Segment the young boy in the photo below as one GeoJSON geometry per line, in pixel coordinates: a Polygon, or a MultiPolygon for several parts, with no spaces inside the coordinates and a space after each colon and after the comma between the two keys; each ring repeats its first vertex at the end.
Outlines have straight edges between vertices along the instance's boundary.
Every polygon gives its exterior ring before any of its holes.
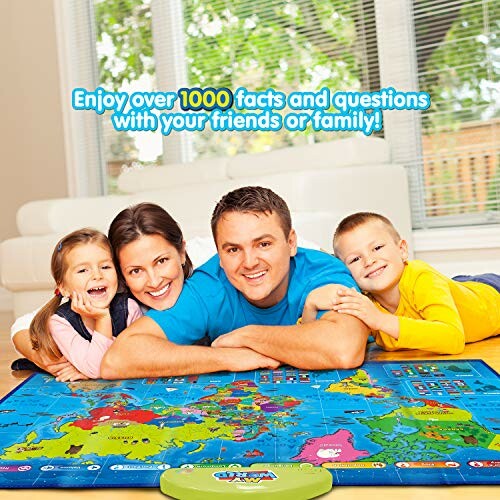
{"type": "Polygon", "coordinates": [[[349,314],[361,319],[372,331],[378,345],[389,351],[407,348],[420,349],[443,354],[454,354],[462,352],[466,343],[482,340],[500,333],[500,276],[492,274],[462,277],[451,279],[443,275],[426,263],[418,260],[408,260],[408,247],[389,220],[379,214],[360,212],[347,217],[338,226],[334,236],[334,252],[347,266],[363,293],[336,285],[330,285],[317,289],[309,294],[304,308],[303,322],[315,319],[317,310],[332,309],[340,313],[349,314]]]}

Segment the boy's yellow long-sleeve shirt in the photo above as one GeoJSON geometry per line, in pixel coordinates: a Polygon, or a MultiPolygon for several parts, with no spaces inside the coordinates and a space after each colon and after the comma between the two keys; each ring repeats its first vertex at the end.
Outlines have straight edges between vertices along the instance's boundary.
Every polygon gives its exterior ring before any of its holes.
{"type": "MultiPolygon", "coordinates": [[[[399,285],[400,299],[395,315],[399,317],[400,334],[398,340],[381,331],[373,332],[378,345],[389,351],[408,348],[426,350],[443,354],[453,354],[462,352],[466,343],[478,341],[500,333],[500,293],[488,285],[475,282],[456,282],[440,273],[425,262],[414,260],[406,263],[399,285]]],[[[375,301],[376,306],[382,311],[389,312],[375,301]]]]}

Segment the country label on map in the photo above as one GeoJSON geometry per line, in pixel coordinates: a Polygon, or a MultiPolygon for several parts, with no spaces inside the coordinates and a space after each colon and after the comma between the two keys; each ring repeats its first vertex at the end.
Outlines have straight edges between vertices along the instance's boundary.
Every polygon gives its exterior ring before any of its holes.
{"type": "Polygon", "coordinates": [[[101,466],[96,464],[85,465],[81,464],[61,465],[54,465],[50,464],[48,465],[44,465],[39,468],[42,472],[63,471],[67,472],[68,471],[81,471],[85,470],[92,471],[96,471],[101,469],[101,466]]]}
{"type": "Polygon", "coordinates": [[[412,461],[408,462],[395,462],[396,467],[401,468],[458,468],[461,464],[457,462],[453,461],[412,461]]]}
{"type": "Polygon", "coordinates": [[[147,470],[147,471],[154,470],[166,470],[172,467],[168,464],[114,464],[109,467],[110,470],[116,471],[147,470]]]}
{"type": "Polygon", "coordinates": [[[0,466],[0,473],[5,472],[24,472],[29,471],[32,469],[31,465],[23,464],[25,465],[16,465],[4,466],[0,466]]]}
{"type": "Polygon", "coordinates": [[[326,462],[322,464],[322,467],[329,469],[338,469],[369,468],[385,468],[388,464],[381,462],[326,462]]]}
{"type": "Polygon", "coordinates": [[[242,465],[237,463],[227,464],[213,464],[209,463],[193,464],[188,463],[186,464],[180,465],[179,469],[180,468],[220,468],[224,467],[231,468],[238,468],[242,467],[242,465]]]}
{"type": "Polygon", "coordinates": [[[473,461],[469,461],[468,464],[469,466],[477,468],[496,468],[500,467],[500,460],[477,460],[473,461]]]}

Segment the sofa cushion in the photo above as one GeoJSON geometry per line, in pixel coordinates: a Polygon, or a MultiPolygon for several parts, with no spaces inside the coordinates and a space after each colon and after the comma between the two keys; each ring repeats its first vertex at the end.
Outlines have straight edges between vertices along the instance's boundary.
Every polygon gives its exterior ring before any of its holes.
{"type": "Polygon", "coordinates": [[[216,204],[224,194],[239,186],[235,181],[221,181],[193,184],[184,188],[180,187],[176,188],[151,191],[131,195],[134,204],[145,201],[155,203],[163,207],[180,224],[185,238],[191,238],[197,236],[211,236],[210,222],[211,216],[216,204]]]}
{"type": "MultiPolygon", "coordinates": [[[[350,213],[361,210],[376,211],[390,217],[403,236],[410,238],[411,225],[406,173],[403,167],[389,164],[389,147],[384,140],[376,138],[353,137],[348,139],[284,149],[253,155],[239,155],[235,157],[196,161],[191,164],[147,168],[123,173],[119,182],[121,188],[131,194],[116,196],[51,200],[27,203],[18,212],[18,228],[23,237],[6,241],[1,244],[1,273],[4,286],[14,293],[14,307],[17,315],[42,302],[41,298],[49,296],[53,286],[49,268],[51,253],[58,239],[69,232],[84,226],[91,226],[106,232],[111,221],[122,208],[144,201],[157,203],[166,209],[180,223],[186,240],[198,236],[211,237],[210,218],[217,201],[230,190],[247,185],[259,185],[271,188],[286,200],[291,210],[294,227],[304,239],[316,242],[327,250],[331,250],[332,234],[340,219],[350,213]]],[[[193,256],[197,253],[205,257],[207,253],[193,251],[193,256]]]]}
{"type": "Polygon", "coordinates": [[[390,153],[388,145],[382,138],[353,137],[327,142],[279,149],[263,153],[253,154],[242,154],[230,158],[227,168],[227,175],[234,179],[252,176],[260,176],[284,172],[291,172],[309,170],[339,168],[366,165],[389,163],[390,159],[390,153]]]}
{"type": "Polygon", "coordinates": [[[28,202],[19,209],[17,215],[17,225],[21,235],[43,235],[51,233],[59,233],[63,235],[83,227],[91,227],[106,232],[111,221],[117,213],[131,204],[130,198],[126,196],[107,196],[102,197],[42,200],[28,202]]]}
{"type": "Polygon", "coordinates": [[[224,158],[202,159],[191,163],[181,164],[173,164],[165,166],[146,167],[132,168],[124,171],[119,177],[118,182],[118,186],[120,190],[126,193],[137,193],[152,190],[171,188],[199,183],[204,184],[210,182],[223,180],[227,179],[227,165],[229,158],[224,158]]]}

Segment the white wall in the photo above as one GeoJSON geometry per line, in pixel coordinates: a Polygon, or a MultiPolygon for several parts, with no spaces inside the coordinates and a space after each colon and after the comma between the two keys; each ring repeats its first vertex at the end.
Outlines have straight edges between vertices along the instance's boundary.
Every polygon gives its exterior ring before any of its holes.
{"type": "Polygon", "coordinates": [[[500,274],[500,226],[495,224],[490,226],[474,226],[459,228],[413,231],[415,258],[426,261],[448,276],[452,276],[460,274],[472,274],[493,273],[500,274]]]}
{"type": "MultiPolygon", "coordinates": [[[[30,200],[68,196],[65,164],[56,39],[53,0],[0,0],[0,47],[2,59],[0,93],[0,108],[2,112],[0,123],[1,176],[0,189],[0,241],[18,235],[16,224],[16,214],[19,207],[30,200]]],[[[0,287],[0,329],[4,330],[12,321],[12,300],[9,292],[0,287]]]]}

